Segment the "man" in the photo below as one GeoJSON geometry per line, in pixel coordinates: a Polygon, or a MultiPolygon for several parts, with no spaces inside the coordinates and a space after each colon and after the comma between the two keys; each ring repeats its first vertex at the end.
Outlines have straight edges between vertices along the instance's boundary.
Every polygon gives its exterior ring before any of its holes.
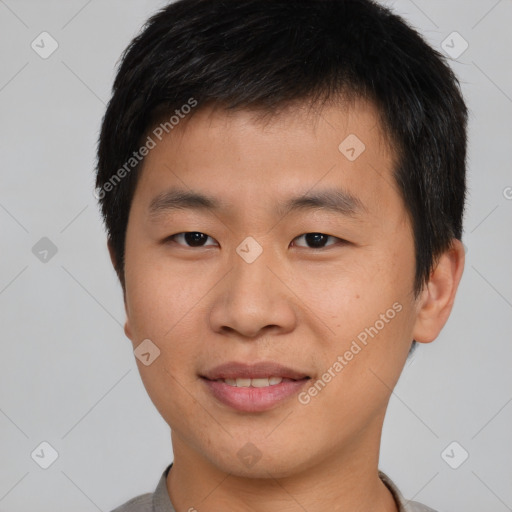
{"type": "Polygon", "coordinates": [[[404,499],[389,478],[378,470],[380,439],[387,404],[413,344],[433,342],[448,319],[464,266],[464,251],[461,240],[465,190],[466,108],[454,76],[441,56],[398,16],[369,0],[180,0],[157,12],[125,52],[102,126],[98,152],[97,192],[107,228],[109,252],[122,286],[127,318],[124,332],[132,342],[147,393],[171,429],[174,456],[153,493],[137,497],[115,511],[257,511],[328,510],[389,512],[432,510],[404,499]]]}

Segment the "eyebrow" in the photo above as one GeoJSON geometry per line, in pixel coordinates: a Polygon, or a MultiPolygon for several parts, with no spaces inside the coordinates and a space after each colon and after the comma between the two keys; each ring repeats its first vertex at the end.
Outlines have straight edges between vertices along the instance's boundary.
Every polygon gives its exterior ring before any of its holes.
{"type": "MultiPolygon", "coordinates": [[[[326,189],[314,192],[309,192],[303,195],[286,200],[277,202],[276,214],[284,216],[291,212],[300,211],[324,210],[347,216],[354,216],[369,212],[366,206],[356,197],[346,191],[339,189],[326,189]]],[[[154,221],[163,214],[174,211],[188,209],[209,212],[219,211],[228,207],[227,203],[216,198],[196,192],[173,188],[158,195],[151,201],[148,209],[150,218],[154,221]]]]}

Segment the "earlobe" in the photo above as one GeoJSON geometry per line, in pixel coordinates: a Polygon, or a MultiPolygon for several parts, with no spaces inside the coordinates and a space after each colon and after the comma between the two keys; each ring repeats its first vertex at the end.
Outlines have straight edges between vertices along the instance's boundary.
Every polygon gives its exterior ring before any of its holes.
{"type": "Polygon", "coordinates": [[[459,283],[464,269],[465,253],[461,240],[453,239],[451,247],[440,256],[436,266],[432,272],[429,280],[418,299],[418,310],[413,333],[414,339],[421,343],[429,343],[436,339],[448,319],[452,308],[459,283]]]}
{"type": "Polygon", "coordinates": [[[127,338],[133,341],[132,338],[132,334],[130,325],[128,320],[127,319],[124,325],[124,332],[127,338]]]}

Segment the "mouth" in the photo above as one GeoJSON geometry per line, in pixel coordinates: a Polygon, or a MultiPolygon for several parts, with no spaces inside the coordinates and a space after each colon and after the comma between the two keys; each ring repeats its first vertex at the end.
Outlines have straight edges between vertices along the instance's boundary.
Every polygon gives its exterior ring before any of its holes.
{"type": "MultiPolygon", "coordinates": [[[[212,381],[219,380],[240,380],[247,379],[252,381],[276,379],[285,379],[295,381],[310,377],[304,372],[272,362],[261,362],[252,364],[232,362],[224,363],[204,372],[200,376],[212,381]]],[[[239,387],[247,387],[250,386],[246,384],[239,387]]],[[[269,381],[268,385],[272,385],[269,381]]]]}
{"type": "Polygon", "coordinates": [[[250,378],[240,377],[236,378],[216,379],[216,382],[223,382],[228,385],[234,387],[245,388],[249,387],[260,388],[277,385],[284,381],[292,382],[295,379],[289,379],[277,376],[271,376],[273,377],[254,378],[250,378]]]}
{"type": "Polygon", "coordinates": [[[254,364],[231,362],[218,366],[199,375],[206,386],[209,396],[235,410],[246,412],[262,412],[276,407],[300,390],[311,377],[304,372],[270,362],[265,362],[254,364]]]}

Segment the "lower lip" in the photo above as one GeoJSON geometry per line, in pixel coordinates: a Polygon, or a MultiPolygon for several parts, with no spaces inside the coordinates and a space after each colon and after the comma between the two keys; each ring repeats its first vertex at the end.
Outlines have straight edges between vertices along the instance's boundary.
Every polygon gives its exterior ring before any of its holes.
{"type": "Polygon", "coordinates": [[[291,396],[297,394],[309,379],[307,378],[295,381],[284,381],[278,384],[260,388],[252,387],[239,387],[231,386],[221,381],[214,381],[202,378],[209,390],[217,400],[234,409],[245,412],[262,412],[273,408],[291,396]]]}

